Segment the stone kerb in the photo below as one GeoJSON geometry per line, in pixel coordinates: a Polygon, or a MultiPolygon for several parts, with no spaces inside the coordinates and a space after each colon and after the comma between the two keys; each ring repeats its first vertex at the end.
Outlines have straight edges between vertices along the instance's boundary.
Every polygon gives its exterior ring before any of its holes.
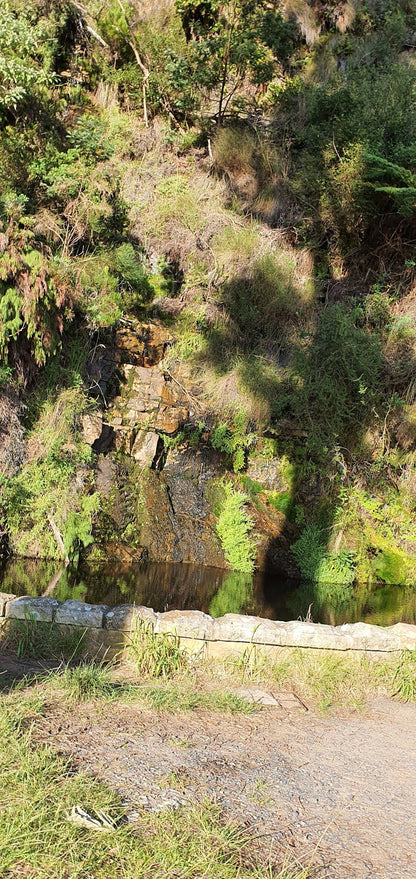
{"type": "Polygon", "coordinates": [[[4,622],[8,619],[42,621],[83,628],[90,631],[94,643],[108,644],[124,638],[133,632],[141,622],[152,628],[155,634],[172,634],[179,638],[184,646],[205,645],[215,653],[216,644],[223,653],[235,651],[251,644],[269,651],[281,647],[292,647],[376,653],[383,652],[387,653],[416,648],[416,625],[400,623],[385,628],[364,623],[345,624],[337,627],[309,622],[295,621],[283,622],[242,615],[231,614],[215,619],[199,611],[183,611],[175,610],[157,614],[150,608],[132,605],[122,605],[111,609],[104,605],[93,605],[70,599],[62,603],[52,597],[21,597],[0,593],[0,617],[4,622]]]}

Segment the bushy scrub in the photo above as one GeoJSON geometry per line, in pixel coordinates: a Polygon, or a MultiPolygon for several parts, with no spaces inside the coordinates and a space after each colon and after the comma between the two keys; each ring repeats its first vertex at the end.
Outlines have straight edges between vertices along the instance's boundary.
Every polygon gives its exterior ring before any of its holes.
{"type": "Polygon", "coordinates": [[[61,343],[61,337],[65,320],[72,317],[72,297],[70,287],[51,260],[46,257],[40,248],[34,247],[31,242],[32,237],[19,221],[13,221],[7,213],[7,207],[0,201],[0,230],[5,227],[0,250],[0,359],[7,359],[10,346],[20,337],[26,340],[29,353],[37,365],[44,364],[48,355],[55,353],[61,343]]]}
{"type": "Polygon", "coordinates": [[[117,248],[99,250],[75,263],[75,281],[78,291],[77,303],[83,310],[93,328],[113,326],[125,313],[139,309],[152,298],[153,290],[146,273],[141,250],[126,242],[117,248]]]}
{"type": "Polygon", "coordinates": [[[312,454],[321,458],[339,443],[349,446],[357,430],[361,430],[363,422],[374,415],[374,409],[379,397],[379,379],[382,363],[379,340],[360,326],[354,311],[340,304],[335,304],[324,311],[313,336],[309,338],[309,344],[300,346],[295,354],[292,372],[292,393],[291,406],[296,418],[308,430],[307,447],[312,454]]]}
{"type": "Polygon", "coordinates": [[[257,148],[256,139],[253,133],[243,127],[230,126],[221,128],[214,139],[213,146],[213,155],[218,169],[222,171],[243,172],[249,169],[253,170],[255,164],[257,148]]]}
{"type": "Polygon", "coordinates": [[[224,487],[224,496],[217,524],[217,529],[227,562],[234,571],[249,574],[253,572],[256,552],[256,546],[252,535],[253,523],[245,508],[247,496],[234,488],[231,482],[225,482],[224,487]]]}
{"type": "Polygon", "coordinates": [[[307,526],[292,547],[292,552],[297,562],[303,578],[313,581],[323,586],[329,586],[339,583],[347,585],[353,583],[356,577],[356,563],[355,554],[344,550],[337,553],[326,552],[325,533],[316,523],[307,526]]]}
{"type": "Polygon", "coordinates": [[[367,234],[374,219],[396,214],[398,224],[401,217],[414,215],[416,208],[415,154],[414,145],[416,125],[415,104],[412,100],[416,82],[414,69],[400,54],[404,45],[406,28],[414,26],[411,14],[384,2],[376,14],[366,3],[366,23],[359,15],[354,26],[354,32],[322,39],[312,54],[312,66],[315,76],[289,81],[279,94],[280,108],[285,113],[293,139],[294,193],[315,203],[314,229],[332,247],[354,242],[367,234]],[[320,65],[324,58],[325,77],[320,65]]]}
{"type": "MultiPolygon", "coordinates": [[[[403,476],[403,483],[398,490],[384,481],[380,474],[376,463],[368,475],[368,486],[366,490],[356,485],[342,491],[342,502],[338,508],[336,516],[337,527],[342,530],[349,545],[355,547],[357,566],[357,579],[361,582],[374,582],[378,580],[386,583],[403,585],[414,583],[416,571],[416,529],[414,512],[415,501],[412,495],[407,495],[408,488],[405,470],[403,476]]],[[[382,458],[378,464],[383,466],[382,458]]]]}
{"type": "Polygon", "coordinates": [[[78,419],[87,406],[83,390],[72,388],[60,392],[53,403],[46,404],[39,421],[29,437],[28,442],[31,453],[27,462],[16,476],[9,478],[2,476],[2,504],[4,508],[7,528],[14,549],[18,554],[48,558],[76,557],[80,547],[90,544],[93,519],[99,507],[99,497],[93,490],[92,449],[83,441],[77,429],[78,419]],[[62,540],[63,547],[57,538],[57,532],[62,540]]]}
{"type": "Polygon", "coordinates": [[[314,289],[311,279],[301,282],[296,274],[296,259],[287,253],[267,251],[254,259],[248,264],[242,265],[239,272],[225,283],[223,289],[223,300],[227,307],[232,318],[244,334],[245,345],[263,337],[281,340],[287,332],[288,324],[296,322],[300,314],[306,314],[314,300],[314,289]]]}
{"type": "Polygon", "coordinates": [[[232,422],[219,422],[214,429],[211,436],[211,443],[214,449],[224,453],[228,462],[232,467],[236,474],[244,468],[248,451],[255,441],[255,434],[249,430],[248,420],[244,413],[238,413],[232,422]]]}

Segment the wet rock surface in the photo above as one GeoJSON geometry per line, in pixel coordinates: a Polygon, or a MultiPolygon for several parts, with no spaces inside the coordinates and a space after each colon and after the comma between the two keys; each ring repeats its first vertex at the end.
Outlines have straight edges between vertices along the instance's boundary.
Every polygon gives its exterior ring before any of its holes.
{"type": "Polygon", "coordinates": [[[162,561],[184,562],[221,567],[225,566],[223,551],[215,531],[215,522],[208,496],[210,482],[218,473],[219,463],[216,456],[203,451],[192,452],[186,449],[177,449],[169,452],[164,469],[160,472],[152,471],[148,472],[142,488],[144,521],[141,536],[142,545],[147,549],[149,558],[162,561]]]}
{"type": "MultiPolygon", "coordinates": [[[[106,411],[84,415],[82,424],[83,436],[96,452],[106,453],[113,462],[112,473],[105,463],[105,455],[100,455],[96,470],[96,487],[104,499],[106,521],[104,550],[108,555],[111,526],[113,520],[113,539],[127,546],[134,533],[134,552],[141,548],[144,558],[156,561],[183,562],[225,568],[224,554],[215,530],[216,518],[213,513],[210,484],[224,473],[224,457],[214,452],[209,443],[209,431],[201,435],[198,449],[180,441],[181,431],[200,417],[205,424],[216,424],[211,412],[206,412],[198,396],[199,389],[189,375],[184,385],[174,373],[164,368],[164,358],[174,340],[165,327],[155,321],[144,324],[131,322],[117,330],[114,343],[114,355],[119,382],[117,394],[106,411]],[[177,438],[180,444],[175,448],[173,444],[177,438]]],[[[285,516],[271,507],[264,497],[262,512],[255,508],[251,511],[258,547],[257,566],[262,570],[276,566],[291,576],[297,572],[289,552],[291,535],[288,531],[285,516]]],[[[285,486],[280,463],[259,457],[250,460],[247,472],[249,479],[259,481],[265,490],[282,491],[285,486]]],[[[105,352],[96,355],[102,358],[105,352]]]]}

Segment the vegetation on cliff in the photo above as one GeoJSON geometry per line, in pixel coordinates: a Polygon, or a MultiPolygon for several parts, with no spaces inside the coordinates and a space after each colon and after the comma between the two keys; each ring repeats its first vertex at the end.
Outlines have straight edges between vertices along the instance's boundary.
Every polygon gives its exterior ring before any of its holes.
{"type": "MultiPolygon", "coordinates": [[[[61,554],[57,532],[70,556],[89,544],[101,506],[107,515],[112,496],[101,502],[94,483],[95,446],[82,433],[82,417],[96,407],[108,412],[118,391],[115,370],[104,384],[97,370],[97,351],[114,350],[115,333],[151,318],[168,327],[175,344],[167,346],[162,362],[165,374],[188,394],[190,415],[176,432],[156,427],[160,442],[153,466],[162,467],[174,444],[217,453],[226,499],[211,523],[232,566],[249,571],[257,548],[262,565],[273,563],[278,548],[293,546],[292,563],[322,591],[331,579],[412,583],[416,572],[416,479],[416,303],[414,243],[416,211],[416,14],[408,0],[348,0],[344,3],[310,4],[308,0],[253,3],[245,0],[163,0],[151,2],[8,0],[0,11],[0,392],[7,404],[17,392],[26,409],[26,442],[1,475],[3,530],[13,551],[46,557],[61,554]],[[258,480],[259,461],[276,468],[274,484],[258,480]],[[235,560],[237,531],[244,544],[244,559],[235,560]]],[[[126,446],[110,453],[121,473],[126,446]]]]}

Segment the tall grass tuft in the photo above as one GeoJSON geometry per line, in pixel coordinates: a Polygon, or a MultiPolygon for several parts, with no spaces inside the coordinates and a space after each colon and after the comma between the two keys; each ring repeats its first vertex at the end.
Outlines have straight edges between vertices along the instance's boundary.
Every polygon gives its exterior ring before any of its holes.
{"type": "Polygon", "coordinates": [[[131,636],[130,647],[130,652],[139,674],[146,676],[168,678],[186,669],[189,663],[189,659],[185,651],[181,649],[179,638],[171,633],[161,634],[155,634],[153,626],[141,621],[131,636]]]}

